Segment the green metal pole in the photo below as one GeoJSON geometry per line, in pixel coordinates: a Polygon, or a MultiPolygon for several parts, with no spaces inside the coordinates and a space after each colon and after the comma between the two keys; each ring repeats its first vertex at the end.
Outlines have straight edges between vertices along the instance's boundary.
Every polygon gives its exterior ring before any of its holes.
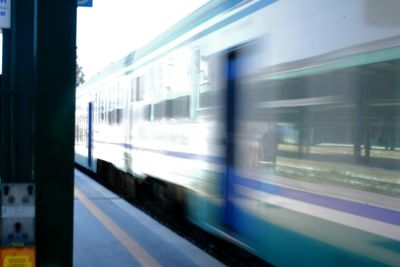
{"type": "Polygon", "coordinates": [[[34,141],[35,148],[34,155],[34,166],[37,195],[36,212],[37,223],[36,227],[37,265],[42,267],[67,266],[72,266],[73,220],[74,134],[75,92],[76,58],[76,23],[77,1],[36,0],[35,25],[35,57],[36,75],[34,141]]]}
{"type": "Polygon", "coordinates": [[[32,145],[32,124],[33,120],[32,115],[32,97],[34,81],[33,50],[33,14],[33,0],[27,0],[23,2],[12,1],[11,29],[7,29],[3,30],[3,67],[1,97],[1,159],[2,163],[0,167],[1,171],[2,182],[31,182],[33,178],[32,145]]]}
{"type": "Polygon", "coordinates": [[[64,266],[72,266],[73,220],[73,164],[76,56],[76,1],[32,0],[13,0],[12,5],[12,18],[11,29],[3,31],[3,69],[0,105],[0,172],[1,182],[15,183],[32,182],[36,183],[36,230],[37,266],[45,267],[64,266]]]}

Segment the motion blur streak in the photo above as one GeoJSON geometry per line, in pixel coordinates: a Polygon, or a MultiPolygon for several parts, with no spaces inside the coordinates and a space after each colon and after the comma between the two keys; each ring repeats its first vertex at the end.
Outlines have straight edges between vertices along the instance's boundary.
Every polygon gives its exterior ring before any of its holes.
{"type": "Polygon", "coordinates": [[[400,80],[400,18],[394,10],[400,10],[400,1],[349,0],[345,2],[324,0],[273,0],[233,1],[215,0],[208,3],[141,49],[134,51],[111,66],[79,88],[77,93],[76,162],[100,174],[111,184],[115,184],[134,197],[161,200],[156,205],[176,206],[175,210],[182,210],[187,219],[214,235],[223,238],[277,266],[400,266],[400,80]],[[121,180],[120,174],[111,175],[110,167],[133,175],[121,180]],[[150,196],[142,196],[142,192],[150,192],[150,196]]]}

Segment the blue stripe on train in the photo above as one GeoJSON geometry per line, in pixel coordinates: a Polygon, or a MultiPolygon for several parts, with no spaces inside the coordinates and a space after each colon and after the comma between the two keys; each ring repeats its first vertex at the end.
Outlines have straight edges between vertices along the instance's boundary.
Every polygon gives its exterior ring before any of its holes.
{"type": "MultiPolygon", "coordinates": [[[[232,183],[245,186],[255,190],[304,202],[356,215],[400,226],[400,212],[370,205],[337,198],[303,191],[258,181],[235,175],[232,183]]],[[[204,156],[196,154],[183,152],[160,150],[150,149],[138,147],[128,144],[103,142],[95,141],[98,143],[111,144],[125,147],[125,148],[157,153],[179,158],[190,159],[200,159],[210,163],[219,164],[224,164],[225,160],[223,157],[208,156],[204,156]]]]}
{"type": "Polygon", "coordinates": [[[173,157],[188,159],[194,159],[206,161],[206,162],[216,164],[224,164],[225,160],[223,157],[213,156],[209,156],[191,153],[177,151],[173,151],[154,149],[135,146],[130,144],[122,143],[117,143],[102,141],[95,141],[95,143],[107,144],[112,145],[120,146],[125,148],[133,150],[137,150],[156,153],[166,155],[173,157]]]}
{"type": "Polygon", "coordinates": [[[255,190],[288,198],[316,205],[344,212],[384,222],[396,225],[400,225],[400,212],[392,210],[360,203],[354,202],[348,200],[340,199],[334,197],[317,194],[284,187],[252,180],[238,176],[234,176],[234,183],[236,184],[245,186],[255,190]]]}

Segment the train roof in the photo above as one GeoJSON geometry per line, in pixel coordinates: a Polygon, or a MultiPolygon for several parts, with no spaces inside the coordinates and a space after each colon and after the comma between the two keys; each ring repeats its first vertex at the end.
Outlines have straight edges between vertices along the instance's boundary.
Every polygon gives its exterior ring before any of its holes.
{"type": "Polygon", "coordinates": [[[138,60],[146,56],[188,32],[198,26],[204,23],[218,15],[241,5],[253,1],[251,0],[213,0],[208,2],[177,23],[141,48],[132,52],[115,62],[106,67],[100,72],[96,74],[81,86],[83,87],[92,84],[132,64],[134,60],[138,60]]]}

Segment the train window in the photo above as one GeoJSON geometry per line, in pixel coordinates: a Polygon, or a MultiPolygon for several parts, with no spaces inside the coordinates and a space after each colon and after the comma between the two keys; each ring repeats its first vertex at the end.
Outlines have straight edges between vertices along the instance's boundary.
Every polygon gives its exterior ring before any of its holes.
{"type": "Polygon", "coordinates": [[[104,123],[107,124],[108,124],[108,118],[109,102],[109,93],[108,88],[105,88],[104,93],[104,123]]]}
{"type": "Polygon", "coordinates": [[[390,195],[400,195],[399,175],[400,167],[400,100],[400,59],[395,58],[383,61],[367,62],[355,66],[349,63],[369,59],[368,55],[355,55],[349,58],[344,58],[332,65],[324,65],[304,71],[290,71],[286,73],[261,75],[257,77],[245,77],[240,80],[239,85],[237,112],[238,110],[236,164],[239,169],[316,183],[338,185],[390,195]]]}
{"type": "Polygon", "coordinates": [[[200,110],[197,113],[201,116],[202,113],[206,113],[213,112],[210,108],[214,108],[222,105],[224,101],[223,97],[223,93],[219,89],[225,87],[220,82],[218,78],[220,76],[222,68],[221,67],[221,61],[219,57],[215,56],[207,56],[201,55],[200,68],[200,79],[199,88],[197,96],[197,105],[200,110]]]}
{"type": "Polygon", "coordinates": [[[190,116],[190,96],[181,96],[183,97],[178,97],[173,99],[169,99],[164,101],[162,101],[154,105],[154,120],[156,121],[166,119],[180,119],[189,118],[190,116]]]}
{"type": "Polygon", "coordinates": [[[123,110],[121,108],[117,108],[119,109],[116,109],[116,123],[119,124],[122,122],[123,116],[123,110]]]}
{"type": "Polygon", "coordinates": [[[151,113],[152,105],[145,105],[144,107],[143,116],[143,120],[148,121],[152,120],[151,119],[151,113]]]}
{"type": "Polygon", "coordinates": [[[94,109],[94,113],[93,122],[96,124],[98,124],[99,120],[98,113],[99,115],[99,95],[97,91],[95,94],[94,109]]]}
{"type": "Polygon", "coordinates": [[[204,86],[207,85],[210,81],[209,73],[209,69],[208,58],[205,56],[200,56],[200,66],[199,70],[200,74],[200,86],[204,86]]]}
{"type": "Polygon", "coordinates": [[[118,82],[115,87],[114,94],[114,108],[118,108],[120,105],[122,96],[121,98],[121,96],[120,83],[118,82]]]}
{"type": "Polygon", "coordinates": [[[105,124],[110,125],[111,125],[112,118],[111,113],[111,111],[107,111],[105,114],[106,119],[105,124]]]}
{"type": "MultiPolygon", "coordinates": [[[[131,105],[130,110],[130,115],[132,120],[135,121],[140,121],[144,120],[145,121],[149,121],[151,117],[151,105],[149,104],[137,103],[133,105],[131,105]]],[[[121,109],[121,120],[123,116],[123,111],[121,109]]]]}
{"type": "Polygon", "coordinates": [[[117,105],[118,95],[118,89],[117,84],[114,84],[111,89],[110,92],[110,109],[114,109],[117,105]]]}
{"type": "Polygon", "coordinates": [[[85,109],[79,108],[78,107],[77,111],[75,129],[75,144],[78,145],[83,146],[87,146],[87,122],[88,124],[87,117],[87,113],[85,109]]]}
{"type": "Polygon", "coordinates": [[[161,102],[154,104],[154,120],[157,121],[164,119],[167,117],[168,110],[167,109],[167,101],[161,101],[161,102]]]}
{"type": "Polygon", "coordinates": [[[189,118],[190,116],[190,96],[183,96],[172,100],[171,102],[170,113],[170,117],[175,119],[184,118],[189,118]]]}
{"type": "Polygon", "coordinates": [[[219,105],[220,103],[221,105],[221,93],[217,91],[208,91],[201,93],[199,96],[199,107],[202,108],[214,107],[219,105]]]}
{"type": "Polygon", "coordinates": [[[138,101],[142,101],[144,97],[144,76],[141,76],[136,78],[136,95],[135,100],[138,101]]]}
{"type": "Polygon", "coordinates": [[[131,80],[130,87],[130,102],[134,102],[135,100],[135,96],[136,82],[136,78],[132,78],[131,80]]]}
{"type": "Polygon", "coordinates": [[[102,124],[103,124],[105,119],[104,109],[102,106],[100,109],[100,119],[102,124]]]}

